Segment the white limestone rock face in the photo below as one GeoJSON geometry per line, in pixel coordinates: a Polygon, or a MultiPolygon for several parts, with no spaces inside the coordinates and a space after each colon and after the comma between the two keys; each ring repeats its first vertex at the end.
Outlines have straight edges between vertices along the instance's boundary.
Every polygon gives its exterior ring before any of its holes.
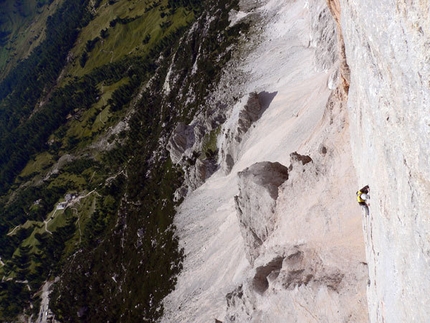
{"type": "MultiPolygon", "coordinates": [[[[253,269],[247,279],[226,296],[227,312],[223,322],[282,322],[287,318],[286,322],[367,322],[365,287],[368,275],[363,253],[357,250],[360,234],[358,225],[355,233],[349,223],[351,219],[346,211],[353,201],[348,201],[343,198],[344,185],[350,186],[352,178],[347,174],[352,171],[352,164],[347,165],[337,150],[321,148],[312,163],[309,156],[292,153],[288,179],[279,186],[275,209],[272,217],[275,223],[274,229],[260,247],[259,256],[253,261],[253,269]]],[[[348,142],[341,143],[337,141],[336,149],[347,149],[348,142]]],[[[337,127],[343,124],[341,119],[332,123],[337,127]]],[[[329,113],[325,122],[329,123],[331,119],[329,113]]],[[[335,112],[340,117],[346,112],[335,112]]],[[[346,128],[339,133],[345,134],[346,128]]]]}
{"type": "Polygon", "coordinates": [[[361,304],[349,304],[344,300],[352,298],[355,290],[350,288],[354,282],[361,279],[367,275],[367,267],[363,264],[359,264],[356,269],[358,276],[353,276],[336,265],[326,261],[318,251],[306,245],[291,246],[280,256],[276,256],[266,263],[262,264],[255,269],[255,273],[253,277],[226,296],[228,310],[224,322],[285,322],[307,322],[311,321],[322,322],[365,322],[366,318],[361,315],[360,310],[361,304]],[[264,303],[272,300],[274,307],[264,303]],[[274,312],[266,310],[270,307],[274,312]]]}
{"type": "Polygon", "coordinates": [[[351,139],[355,165],[359,178],[359,187],[369,183],[371,191],[370,215],[366,220],[364,228],[370,279],[370,285],[368,290],[371,322],[427,322],[430,314],[430,223],[429,219],[430,193],[430,40],[430,9],[428,1],[373,1],[363,0],[349,1],[341,0],[341,23],[345,41],[346,55],[351,72],[351,80],[348,103],[351,125],[351,139]]]}
{"type": "Polygon", "coordinates": [[[228,174],[237,160],[240,154],[241,148],[246,140],[246,135],[252,124],[258,120],[264,111],[258,93],[252,92],[245,97],[233,108],[232,115],[230,119],[230,122],[225,125],[223,131],[225,137],[221,146],[221,166],[225,173],[228,174]]]}
{"type": "MultiPolygon", "coordinates": [[[[349,132],[349,121],[345,105],[345,94],[337,87],[340,81],[336,39],[336,24],[331,16],[325,0],[297,1],[260,0],[242,0],[240,11],[231,14],[232,21],[249,20],[255,33],[247,34],[247,42],[229,71],[231,81],[227,89],[238,101],[230,106],[216,146],[220,149],[220,165],[226,161],[228,147],[235,147],[230,173],[220,168],[199,187],[188,194],[179,208],[175,220],[180,246],[184,248],[184,267],[177,279],[176,289],[164,299],[164,315],[161,322],[262,322],[368,322],[366,291],[368,277],[361,226],[362,216],[354,194],[358,186],[352,159],[349,132]],[[248,93],[258,93],[263,112],[243,134],[240,144],[229,146],[229,134],[237,129],[239,113],[248,102],[248,93]],[[240,172],[257,166],[277,164],[288,165],[288,180],[284,174],[272,187],[263,184],[268,172],[261,172],[262,178],[252,181],[252,172],[245,176],[240,172]],[[257,233],[261,242],[251,264],[248,259],[252,246],[247,240],[251,232],[250,228],[257,233]],[[258,221],[249,219],[249,213],[257,216],[258,221]],[[241,212],[236,209],[235,198],[239,194],[237,201],[241,212]],[[268,93],[263,101],[260,93],[268,93]],[[246,218],[246,227],[239,221],[246,218]],[[264,210],[264,217],[259,213],[257,209],[264,210]],[[242,82],[237,87],[234,78],[242,82]]],[[[220,98],[225,90],[224,86],[217,90],[220,98]]]]}
{"type": "Polygon", "coordinates": [[[274,215],[274,210],[278,193],[278,188],[284,181],[288,179],[288,168],[279,163],[263,162],[258,162],[238,173],[238,177],[239,195],[235,196],[236,209],[242,235],[245,243],[248,261],[249,260],[252,265],[259,254],[259,248],[273,230],[276,222],[274,215]]]}

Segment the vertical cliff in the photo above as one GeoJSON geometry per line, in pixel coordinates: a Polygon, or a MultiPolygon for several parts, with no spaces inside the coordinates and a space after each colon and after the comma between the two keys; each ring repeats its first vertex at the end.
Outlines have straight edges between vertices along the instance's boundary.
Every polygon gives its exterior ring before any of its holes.
{"type": "Polygon", "coordinates": [[[429,154],[430,150],[429,65],[430,16],[428,2],[424,1],[341,1],[341,22],[345,43],[347,60],[351,70],[351,81],[348,102],[348,107],[351,123],[351,143],[355,165],[360,185],[369,183],[371,190],[370,216],[363,223],[366,242],[366,250],[369,267],[370,283],[368,290],[370,318],[372,322],[424,322],[428,320],[430,309],[429,301],[430,283],[428,271],[430,259],[430,225],[429,221],[430,189],[430,171],[429,154]]]}

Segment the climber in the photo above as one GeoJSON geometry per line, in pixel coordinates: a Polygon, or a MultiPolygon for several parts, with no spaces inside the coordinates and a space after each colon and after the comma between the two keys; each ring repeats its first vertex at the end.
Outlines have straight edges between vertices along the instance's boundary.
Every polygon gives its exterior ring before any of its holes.
{"type": "Polygon", "coordinates": [[[368,185],[366,185],[358,191],[356,192],[357,200],[357,201],[362,208],[365,213],[365,215],[369,215],[369,212],[368,201],[370,198],[369,193],[370,189],[368,185]]]}

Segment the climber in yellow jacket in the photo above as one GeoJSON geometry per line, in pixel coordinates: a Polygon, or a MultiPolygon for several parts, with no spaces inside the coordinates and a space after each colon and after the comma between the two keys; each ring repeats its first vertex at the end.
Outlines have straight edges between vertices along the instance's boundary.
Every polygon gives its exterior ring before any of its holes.
{"type": "Polygon", "coordinates": [[[356,193],[357,201],[361,206],[363,209],[365,213],[365,215],[369,215],[369,212],[368,201],[370,198],[369,193],[370,189],[368,185],[366,185],[358,191],[356,193]]]}

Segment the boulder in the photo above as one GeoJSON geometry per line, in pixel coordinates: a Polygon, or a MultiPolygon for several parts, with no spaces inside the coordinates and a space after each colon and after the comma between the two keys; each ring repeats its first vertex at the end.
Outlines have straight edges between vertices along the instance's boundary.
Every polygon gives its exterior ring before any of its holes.
{"type": "Polygon", "coordinates": [[[242,143],[243,143],[250,128],[261,116],[264,111],[264,109],[261,104],[259,94],[253,92],[248,94],[248,96],[244,98],[246,103],[238,107],[237,118],[230,126],[229,128],[225,129],[225,138],[222,149],[222,168],[226,174],[229,174],[236,161],[240,152],[242,143]]]}
{"type": "Polygon", "coordinates": [[[239,183],[239,195],[235,196],[236,209],[240,225],[241,232],[245,242],[245,246],[248,259],[252,265],[259,254],[259,248],[267,238],[274,228],[276,220],[274,214],[274,210],[278,193],[278,187],[288,179],[288,168],[277,162],[258,162],[238,173],[239,183]]]}
{"type": "Polygon", "coordinates": [[[174,164],[178,163],[182,160],[187,149],[193,146],[195,140],[194,131],[193,127],[185,124],[181,122],[177,125],[170,138],[167,147],[170,153],[170,156],[174,164]]]}
{"type": "Polygon", "coordinates": [[[251,92],[248,97],[247,102],[239,113],[239,116],[235,135],[235,139],[237,142],[241,142],[243,134],[245,134],[254,122],[258,120],[261,116],[262,108],[259,99],[258,94],[254,92],[251,92]]]}

